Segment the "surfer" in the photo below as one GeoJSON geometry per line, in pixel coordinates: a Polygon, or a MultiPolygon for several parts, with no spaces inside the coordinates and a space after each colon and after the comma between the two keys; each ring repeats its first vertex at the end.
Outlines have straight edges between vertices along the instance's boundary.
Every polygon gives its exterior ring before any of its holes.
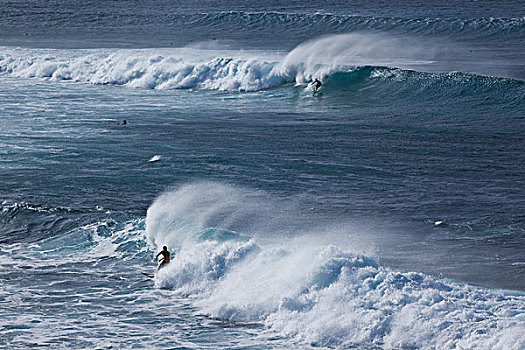
{"type": "Polygon", "coordinates": [[[162,255],[162,257],[159,261],[160,263],[158,269],[159,270],[165,266],[170,262],[170,252],[168,251],[166,246],[163,246],[163,250],[158,253],[155,258],[156,262],[160,255],[162,255]]]}
{"type": "Polygon", "coordinates": [[[312,83],[314,86],[314,92],[317,92],[322,85],[322,84],[320,80],[316,78],[312,83]]]}
{"type": "Polygon", "coordinates": [[[127,120],[123,120],[121,123],[121,125],[127,125],[127,120]]]}

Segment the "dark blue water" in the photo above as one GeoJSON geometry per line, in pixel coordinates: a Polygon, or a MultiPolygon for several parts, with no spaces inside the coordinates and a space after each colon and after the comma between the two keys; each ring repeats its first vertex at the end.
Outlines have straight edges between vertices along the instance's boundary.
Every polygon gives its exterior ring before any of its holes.
{"type": "Polygon", "coordinates": [[[41,2],[9,1],[0,14],[0,318],[1,347],[143,348],[429,348],[516,349],[524,347],[525,235],[525,141],[525,6],[520,1],[432,2],[404,1],[370,4],[363,2],[198,2],[41,2]],[[164,244],[172,251],[173,262],[150,280],[139,272],[155,270],[153,258],[164,244]],[[309,82],[317,78],[324,84],[315,94],[309,82]]]}

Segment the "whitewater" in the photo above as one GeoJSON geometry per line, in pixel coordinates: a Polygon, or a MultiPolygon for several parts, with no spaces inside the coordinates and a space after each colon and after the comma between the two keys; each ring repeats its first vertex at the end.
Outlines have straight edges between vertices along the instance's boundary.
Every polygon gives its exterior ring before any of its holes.
{"type": "MultiPolygon", "coordinates": [[[[33,78],[46,78],[52,81],[68,80],[102,85],[107,84],[148,89],[200,89],[241,91],[257,91],[276,87],[291,83],[306,84],[317,78],[325,80],[337,73],[350,73],[359,68],[366,67],[415,70],[422,72],[445,73],[451,68],[435,61],[437,46],[408,38],[366,32],[361,33],[330,35],[305,42],[288,53],[282,51],[232,50],[226,44],[205,42],[195,43],[181,49],[142,49],[138,50],[120,49],[116,50],[104,49],[63,50],[19,49],[4,48],[0,60],[0,71],[16,77],[33,78]]],[[[455,71],[475,72],[481,67],[473,67],[470,59],[455,62],[455,71]]],[[[503,70],[491,61],[492,68],[484,71],[485,75],[503,70]]],[[[476,65],[485,65],[477,61],[476,65]]]]}
{"type": "Polygon", "coordinates": [[[89,1],[37,3],[13,0],[0,12],[0,348],[314,349],[525,349],[525,169],[525,122],[525,9],[521,2],[395,1],[386,6],[362,1],[306,2],[215,2],[141,3],[89,1]],[[166,245],[171,252],[172,262],[158,272],[154,257],[166,245]],[[321,79],[322,87],[315,93],[311,83],[321,79]],[[153,279],[142,274],[156,272],[153,279]]]}
{"type": "Polygon", "coordinates": [[[329,234],[320,235],[320,228],[309,228],[318,235],[306,232],[282,241],[282,236],[259,243],[257,237],[245,237],[235,232],[214,229],[212,225],[229,227],[242,216],[252,217],[258,213],[267,213],[272,210],[264,207],[270,203],[250,203],[252,193],[216,184],[196,184],[160,196],[148,210],[146,221],[146,235],[155,246],[166,244],[180,249],[178,260],[158,273],[155,284],[161,288],[169,288],[185,295],[197,296],[195,303],[207,314],[214,318],[245,322],[261,321],[273,332],[318,346],[350,347],[365,344],[381,345],[390,348],[448,347],[475,348],[520,348],[523,344],[523,296],[493,293],[449,281],[437,280],[416,272],[398,272],[379,266],[373,258],[351,250],[340,250],[346,244],[355,248],[359,244],[350,244],[352,237],[338,247],[330,243],[329,234]],[[202,208],[202,201],[206,202],[206,211],[193,214],[196,208],[202,208]],[[204,187],[206,198],[199,197],[204,187]]]}
{"type": "MultiPolygon", "coordinates": [[[[55,317],[37,318],[45,310],[26,313],[22,319],[34,330],[30,333],[19,326],[20,317],[3,313],[4,337],[13,337],[14,343],[24,346],[59,346],[66,342],[75,347],[135,346],[138,340],[142,345],[163,347],[173,343],[175,325],[156,326],[152,331],[144,327],[169,311],[178,314],[168,316],[169,321],[199,328],[210,322],[236,329],[242,346],[252,347],[261,342],[277,347],[318,347],[359,348],[364,345],[391,348],[492,348],[513,349],[523,347],[523,294],[503,291],[494,291],[449,280],[434,278],[421,273],[397,271],[379,264],[370,247],[357,232],[349,234],[326,227],[295,227],[292,233],[281,232],[293,218],[278,214],[284,203],[272,203],[267,194],[217,183],[195,183],[164,193],[150,207],[145,219],[117,219],[117,215],[106,211],[105,219],[70,230],[66,234],[41,240],[37,243],[3,245],[1,252],[2,273],[14,268],[20,272],[10,274],[11,283],[2,292],[3,303],[20,310],[44,307],[55,312],[55,317]],[[155,293],[137,274],[155,251],[165,243],[174,249],[177,258],[154,278],[155,287],[171,293],[155,293]],[[129,305],[119,321],[112,318],[122,304],[129,305]],[[30,295],[45,286],[50,294],[36,296],[38,303],[30,295]],[[38,266],[32,281],[26,281],[24,271],[31,270],[38,266]],[[26,285],[22,294],[10,289],[20,282],[26,285]],[[179,317],[200,319],[195,326],[179,317]],[[70,303],[71,309],[60,309],[60,303],[70,303]],[[251,235],[231,230],[240,227],[251,235]],[[132,331],[134,340],[123,334],[132,331]],[[87,266],[91,271],[88,276],[83,272],[87,266]],[[56,337],[56,331],[64,332],[61,338],[56,337]],[[106,332],[112,334],[112,340],[108,342],[106,332]],[[255,338],[250,329],[259,330],[255,338]],[[274,235],[264,234],[270,228],[274,235]]],[[[2,218],[18,213],[47,215],[58,210],[25,206],[3,208],[2,218]]],[[[216,338],[227,348],[230,336],[217,330],[216,338]]],[[[192,343],[191,347],[200,347],[197,341],[192,343]]]]}

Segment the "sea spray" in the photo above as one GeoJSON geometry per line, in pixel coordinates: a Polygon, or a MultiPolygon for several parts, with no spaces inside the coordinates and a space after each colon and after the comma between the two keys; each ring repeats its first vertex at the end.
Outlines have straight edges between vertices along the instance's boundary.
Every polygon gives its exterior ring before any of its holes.
{"type": "Polygon", "coordinates": [[[245,196],[249,190],[213,183],[185,185],[179,190],[162,195],[150,208],[146,222],[148,239],[156,244],[183,242],[177,249],[177,254],[170,266],[160,271],[156,280],[156,287],[172,289],[183,295],[192,295],[193,304],[210,317],[237,322],[260,322],[266,326],[267,331],[319,346],[339,347],[368,346],[411,348],[459,347],[468,349],[487,348],[519,348],[525,346],[525,339],[521,331],[525,325],[524,296],[470,286],[448,280],[437,279],[420,273],[397,271],[378,264],[375,259],[329,243],[326,238],[324,243],[299,234],[292,238],[279,236],[264,240],[227,231],[220,229],[221,222],[232,228],[235,221],[239,225],[239,212],[248,213],[243,208],[266,207],[245,196]],[[193,225],[186,225],[184,236],[177,226],[177,221],[183,218],[192,221],[193,225]],[[208,229],[216,234],[202,235],[202,229],[212,223],[218,226],[208,229]]]}
{"type": "Polygon", "coordinates": [[[295,77],[295,81],[299,83],[306,83],[316,78],[325,78],[333,73],[345,71],[350,68],[363,66],[414,67],[432,63],[433,51],[429,44],[424,44],[408,37],[404,38],[375,33],[353,33],[349,34],[329,35],[307,41],[294,48],[280,63],[278,69],[281,75],[290,75],[295,77]]]}
{"type": "Polygon", "coordinates": [[[4,3],[0,12],[0,147],[0,348],[17,349],[35,348],[268,349],[342,348],[377,349],[451,348],[504,349],[523,348],[525,271],[523,263],[525,179],[523,153],[525,15],[521,0],[495,1],[369,2],[269,2],[176,2],[97,1],[60,3],[13,0],[4,3]],[[165,243],[173,254],[172,264],[158,272],[154,257],[165,243]],[[316,76],[324,83],[319,94],[304,91],[304,83],[316,76]],[[160,163],[147,163],[155,155],[161,155],[160,163]]]}
{"type": "Polygon", "coordinates": [[[193,242],[198,241],[200,237],[207,238],[210,234],[209,228],[216,229],[212,233],[212,238],[219,239],[214,233],[221,235],[225,238],[229,238],[228,233],[220,230],[239,231],[258,231],[257,227],[267,227],[261,218],[269,218],[271,213],[275,212],[270,203],[265,201],[265,194],[261,191],[252,191],[216,182],[199,182],[182,186],[159,196],[150,207],[146,219],[146,235],[151,245],[155,247],[165,245],[172,247],[181,246],[185,241],[193,242]]]}
{"type": "Polygon", "coordinates": [[[349,34],[326,36],[310,40],[300,45],[284,56],[270,55],[273,60],[266,60],[262,56],[251,57],[239,51],[227,51],[236,56],[230,57],[218,56],[214,57],[213,52],[220,56],[224,50],[203,50],[190,47],[174,50],[69,50],[65,56],[58,51],[49,50],[7,49],[0,57],[0,71],[19,77],[30,77],[47,78],[51,80],[69,80],[96,84],[123,85],[136,88],[155,89],[199,89],[241,91],[256,91],[275,87],[292,82],[301,84],[310,82],[313,78],[324,78],[333,73],[350,71],[360,66],[417,67],[431,63],[432,54],[429,47],[408,38],[395,38],[385,34],[353,33],[349,34]]]}
{"type": "MultiPolygon", "coordinates": [[[[429,72],[448,72],[452,69],[468,71],[472,65],[468,60],[462,62],[456,58],[446,56],[437,43],[427,42],[407,36],[394,36],[383,33],[369,33],[365,32],[324,36],[306,41],[288,52],[245,52],[237,50],[205,50],[188,47],[183,49],[136,49],[52,50],[4,48],[0,56],[0,73],[26,78],[42,78],[54,81],[65,80],[95,84],[125,86],[133,88],[166,90],[181,89],[253,92],[294,84],[306,84],[317,78],[326,83],[334,80],[333,76],[350,75],[368,68],[373,69],[372,77],[391,76],[393,71],[398,68],[408,71],[429,72]],[[436,51],[440,51],[438,60],[436,51]]],[[[349,80],[345,87],[352,87],[349,80]]]]}

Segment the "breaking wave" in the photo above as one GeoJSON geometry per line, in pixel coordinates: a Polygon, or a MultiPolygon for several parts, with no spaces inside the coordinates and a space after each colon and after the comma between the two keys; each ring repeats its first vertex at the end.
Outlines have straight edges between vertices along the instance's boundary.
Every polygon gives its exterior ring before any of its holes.
{"type": "MultiPolygon", "coordinates": [[[[491,78],[464,73],[426,73],[432,64],[432,49],[416,41],[377,34],[362,33],[332,35],[305,42],[290,52],[270,55],[261,52],[251,53],[223,50],[205,50],[192,47],[181,49],[109,49],[85,50],[3,49],[0,55],[0,73],[23,78],[41,78],[53,81],[71,81],[95,84],[125,86],[133,88],[156,89],[162,90],[179,89],[231,91],[258,91],[283,86],[304,85],[316,78],[320,78],[328,89],[344,89],[357,80],[372,83],[380,79],[384,81],[396,77],[402,80],[425,81],[431,85],[436,82],[442,83],[452,76],[450,81],[469,86],[473,92],[478,85],[485,86],[489,78],[490,84],[519,85],[522,81],[509,79],[491,78]]],[[[408,92],[413,86],[407,84],[408,92]]]]}
{"type": "Polygon", "coordinates": [[[253,91],[280,85],[284,82],[284,78],[271,73],[274,67],[274,63],[252,60],[243,60],[219,57],[203,62],[186,62],[179,57],[157,55],[150,52],[119,50],[112,52],[93,53],[82,51],[77,51],[66,54],[51,51],[41,52],[26,52],[20,49],[19,54],[5,54],[0,56],[0,71],[19,77],[28,77],[48,78],[55,81],[66,80],[96,84],[111,85],[122,85],[136,88],[157,89],[199,89],[253,91]]]}
{"type": "MultiPolygon", "coordinates": [[[[176,248],[177,254],[173,262],[157,274],[156,283],[158,287],[171,289],[183,295],[190,295],[196,306],[211,317],[232,321],[264,323],[268,331],[314,345],[331,347],[374,346],[389,348],[495,348],[499,349],[520,348],[525,345],[525,338],[522,333],[525,322],[525,298],[522,294],[490,290],[432,277],[420,273],[396,271],[378,264],[375,259],[346,247],[320,240],[323,235],[290,237],[279,235],[268,238],[263,235],[243,236],[234,230],[241,218],[258,208],[268,208],[268,204],[252,199],[249,191],[217,183],[202,183],[189,185],[163,195],[149,207],[146,223],[146,235],[151,245],[158,247],[165,244],[176,248]],[[204,211],[195,213],[198,207],[204,211]]],[[[250,233],[249,225],[244,225],[245,232],[250,233]]],[[[271,215],[263,220],[273,221],[271,215]]]]}
{"type": "Polygon", "coordinates": [[[327,227],[314,226],[290,206],[277,202],[265,193],[214,182],[188,184],[163,194],[149,207],[146,217],[127,217],[99,210],[72,218],[74,211],[63,208],[50,208],[24,204],[3,205],[1,220],[3,225],[18,218],[32,223],[49,222],[55,226],[52,215],[59,215],[71,224],[55,235],[31,241],[4,244],[0,250],[1,267],[18,266],[17,278],[22,278],[25,269],[35,266],[45,269],[63,268],[70,272],[83,263],[116,280],[125,272],[134,277],[140,269],[151,265],[152,255],[163,245],[168,245],[174,254],[172,262],[156,274],[155,287],[172,290],[175,296],[184,297],[201,313],[220,320],[263,324],[269,336],[283,337],[314,346],[337,347],[425,348],[500,349],[518,349],[525,346],[525,298],[524,293],[486,289],[410,271],[397,271],[381,265],[366,246],[368,241],[365,237],[355,237],[348,224],[345,232],[333,232],[327,227]]]}
{"type": "MultiPolygon", "coordinates": [[[[155,89],[183,89],[233,91],[257,91],[291,84],[306,84],[314,78],[321,78],[327,89],[343,89],[358,81],[368,80],[370,82],[395,78],[401,80],[422,81],[428,79],[425,85],[434,85],[443,83],[450,77],[454,78],[447,85],[459,83],[464,86],[475,80],[482,86],[493,85],[499,82],[520,86],[521,82],[508,79],[473,76],[465,73],[430,74],[380,66],[362,66],[328,65],[312,62],[289,63],[288,59],[281,63],[261,61],[254,59],[247,60],[228,58],[215,58],[207,62],[187,63],[179,58],[159,56],[136,55],[121,51],[105,55],[82,55],[73,58],[50,55],[22,56],[4,55],[0,56],[0,71],[14,76],[28,78],[45,78],[54,81],[63,80],[105,85],[120,85],[134,88],[155,89]]],[[[406,91],[412,89],[408,84],[406,91]]]]}

